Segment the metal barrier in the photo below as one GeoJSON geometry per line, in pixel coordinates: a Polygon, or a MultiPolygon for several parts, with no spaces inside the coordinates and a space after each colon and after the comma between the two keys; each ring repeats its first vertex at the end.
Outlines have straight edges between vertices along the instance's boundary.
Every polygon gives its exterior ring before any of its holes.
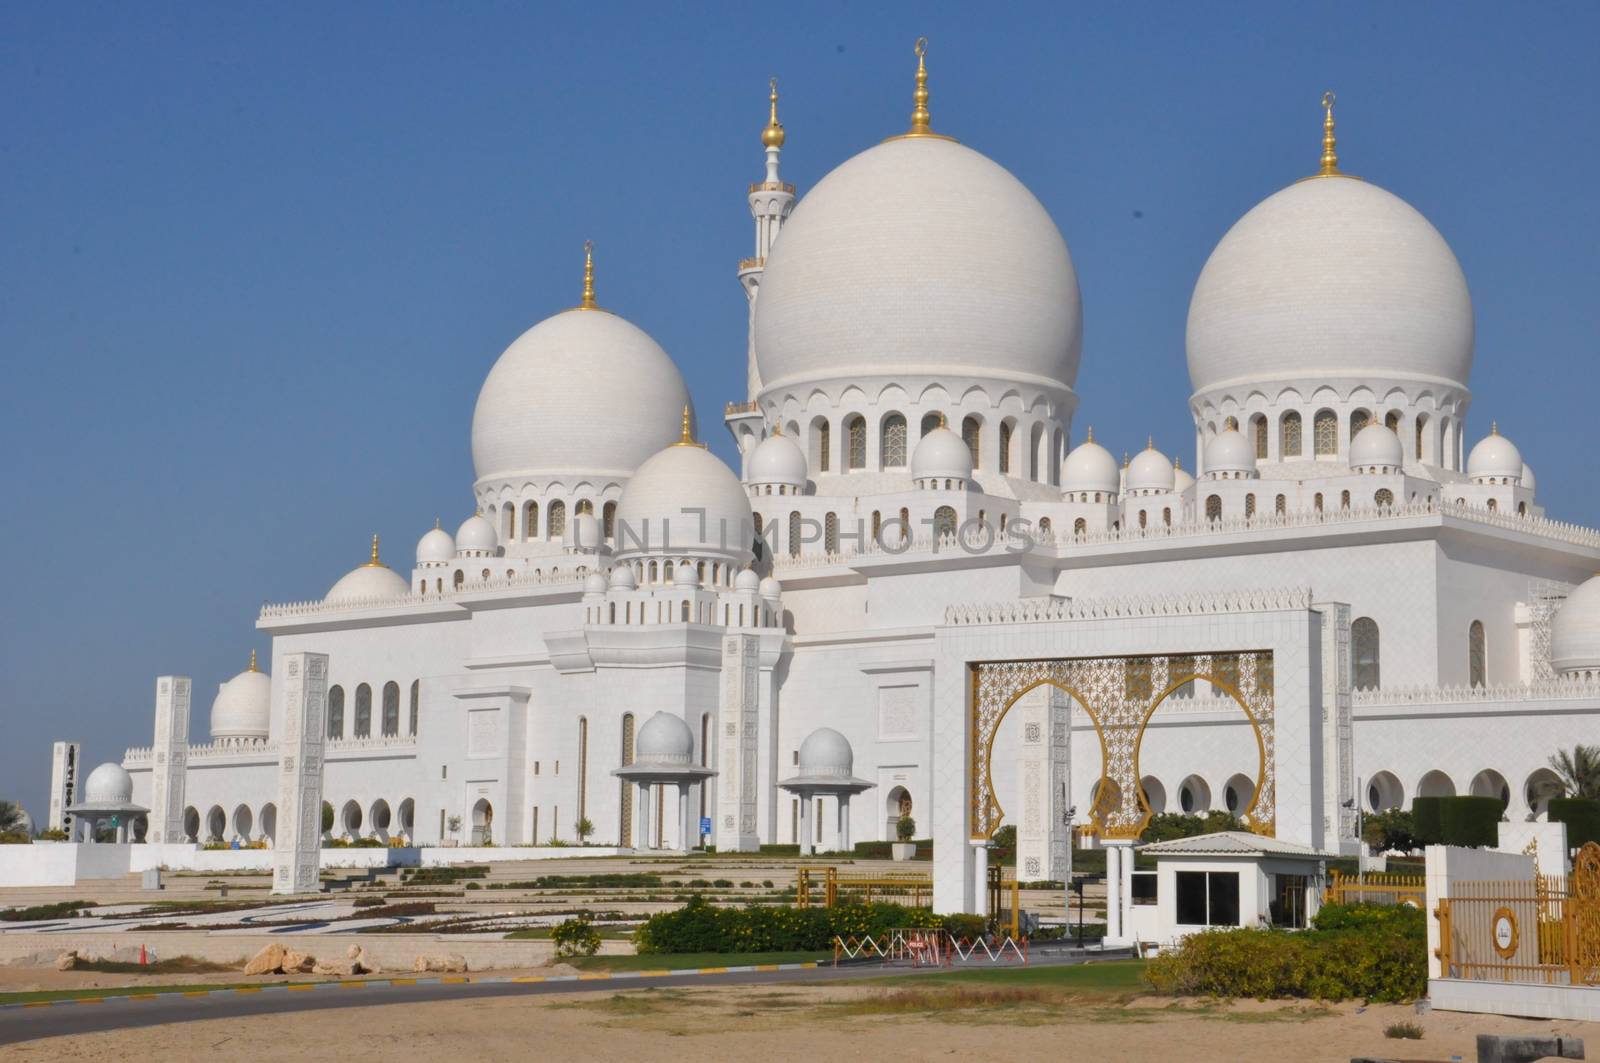
{"type": "Polygon", "coordinates": [[[1457,881],[1450,884],[1450,896],[1439,899],[1435,912],[1439,921],[1440,943],[1436,953],[1444,977],[1573,986],[1600,986],[1600,845],[1590,841],[1581,849],[1570,878],[1536,875],[1532,879],[1511,881],[1457,881]]]}
{"type": "Polygon", "coordinates": [[[1332,873],[1324,898],[1325,903],[1361,903],[1394,904],[1408,903],[1421,909],[1426,902],[1425,877],[1420,875],[1405,875],[1382,872],[1370,872],[1357,876],[1350,876],[1336,869],[1332,873]]]}
{"type": "MultiPolygon", "coordinates": [[[[933,891],[931,873],[899,873],[879,875],[840,874],[835,866],[801,866],[797,872],[795,907],[833,907],[841,903],[870,903],[892,901],[915,907],[931,907],[933,891]]],[[[1020,884],[1013,875],[1008,878],[1001,867],[992,866],[988,868],[987,910],[989,918],[997,930],[1013,938],[1019,938],[1021,921],[1020,884]]]]}
{"type": "Polygon", "coordinates": [[[886,965],[895,962],[909,961],[912,967],[951,966],[955,963],[989,962],[994,963],[1010,962],[1007,955],[1024,965],[1029,962],[1028,941],[1011,935],[981,937],[975,940],[959,939],[941,929],[896,929],[877,936],[838,936],[834,943],[834,966],[842,960],[867,959],[876,956],[886,965]]]}

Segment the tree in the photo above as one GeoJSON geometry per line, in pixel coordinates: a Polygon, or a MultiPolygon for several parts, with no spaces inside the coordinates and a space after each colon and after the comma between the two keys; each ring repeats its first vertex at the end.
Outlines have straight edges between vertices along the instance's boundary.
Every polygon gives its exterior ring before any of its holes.
{"type": "Polygon", "coordinates": [[[897,838],[902,842],[909,842],[914,839],[916,830],[915,820],[910,815],[903,815],[897,820],[896,827],[897,838]]]}
{"type": "Polygon", "coordinates": [[[1571,751],[1561,750],[1549,758],[1549,766],[1559,777],[1563,796],[1582,798],[1600,798],[1600,745],[1586,745],[1578,744],[1571,751]]]}
{"type": "Polygon", "coordinates": [[[592,821],[587,818],[579,818],[574,826],[574,832],[580,844],[586,842],[587,838],[594,833],[595,829],[592,821]]]}
{"type": "Polygon", "coordinates": [[[0,834],[23,830],[24,814],[20,805],[12,801],[0,800],[0,834]]]}
{"type": "Polygon", "coordinates": [[[1391,851],[1409,852],[1421,846],[1416,838],[1414,821],[1411,813],[1397,808],[1382,812],[1366,814],[1363,825],[1363,841],[1377,852],[1391,851]]]}
{"type": "Polygon", "coordinates": [[[334,812],[330,804],[324,802],[321,811],[321,831],[324,833],[330,832],[334,824],[334,812]]]}
{"type": "Polygon", "coordinates": [[[1214,810],[1202,816],[1171,813],[1153,815],[1140,836],[1140,842],[1156,842],[1225,831],[1235,831],[1243,829],[1239,820],[1226,810],[1214,810]]]}

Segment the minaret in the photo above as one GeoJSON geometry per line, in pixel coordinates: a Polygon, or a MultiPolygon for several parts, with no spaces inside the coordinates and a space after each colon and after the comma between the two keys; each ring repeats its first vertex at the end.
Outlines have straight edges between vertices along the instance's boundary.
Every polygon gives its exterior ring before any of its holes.
{"type": "Polygon", "coordinates": [[[748,401],[753,403],[761,387],[755,353],[753,325],[759,285],[767,257],[794,205],[795,190],[793,185],[782,182],[779,167],[780,153],[785,140],[785,132],[778,119],[776,77],[770,80],[769,120],[761,135],[766,161],[765,180],[749,185],[748,203],[755,222],[755,252],[753,257],[742,260],[739,265],[739,279],[746,293],[749,307],[749,325],[747,335],[748,379],[748,401]]]}

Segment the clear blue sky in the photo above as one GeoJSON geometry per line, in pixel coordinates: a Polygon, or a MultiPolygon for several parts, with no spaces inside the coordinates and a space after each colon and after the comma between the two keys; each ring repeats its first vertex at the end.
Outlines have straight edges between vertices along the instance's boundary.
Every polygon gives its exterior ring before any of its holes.
{"type": "Polygon", "coordinates": [[[682,367],[706,423],[744,392],[745,305],[733,272],[753,240],[743,189],[760,175],[766,79],[781,77],[785,176],[805,190],[836,164],[907,124],[915,36],[929,35],[934,124],[1012,169],[1045,203],[1068,240],[1081,278],[1086,326],[1079,420],[1111,447],[1191,453],[1182,333],[1192,284],[1216,240],[1252,204],[1315,167],[1323,89],[1338,91],[1341,162],[1414,203],[1449,239],[1470,281],[1479,324],[1471,437],[1497,419],[1538,472],[1541,499],[1554,517],[1600,524],[1593,404],[1600,319],[1599,5],[1586,4],[934,5],[727,5],[690,19],[661,6],[350,3],[334,5],[7,5],[0,12],[0,441],[4,455],[0,545],[10,566],[0,607],[0,794],[42,811],[51,739],[79,738],[91,764],[150,741],[154,675],[192,674],[201,731],[217,683],[245,666],[261,601],[314,598],[363,557],[375,531],[398,569],[437,515],[450,526],[470,512],[469,414],[490,363],[519,332],[577,299],[583,239],[597,241],[602,300],[653,334],[682,367]]]}

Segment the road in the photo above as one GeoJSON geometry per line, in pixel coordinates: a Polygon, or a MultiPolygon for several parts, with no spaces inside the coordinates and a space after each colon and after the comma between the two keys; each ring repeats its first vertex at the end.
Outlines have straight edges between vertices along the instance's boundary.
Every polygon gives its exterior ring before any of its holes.
{"type": "MultiPolygon", "coordinates": [[[[155,1026],[174,1023],[341,1008],[379,1006],[526,995],[534,996],[649,988],[730,986],[869,979],[912,973],[910,967],[886,967],[874,962],[835,967],[787,965],[779,969],[733,969],[719,973],[664,974],[644,976],[628,973],[561,980],[517,981],[491,975],[470,976],[474,980],[441,978],[376,980],[370,982],[302,983],[306,989],[290,990],[277,987],[213,992],[192,996],[181,993],[149,994],[139,998],[102,999],[92,1003],[56,1003],[47,1007],[0,1007],[0,1045],[69,1034],[155,1026]]],[[[1034,966],[1085,962],[1083,956],[1065,955],[1036,958],[1034,966]]]]}

